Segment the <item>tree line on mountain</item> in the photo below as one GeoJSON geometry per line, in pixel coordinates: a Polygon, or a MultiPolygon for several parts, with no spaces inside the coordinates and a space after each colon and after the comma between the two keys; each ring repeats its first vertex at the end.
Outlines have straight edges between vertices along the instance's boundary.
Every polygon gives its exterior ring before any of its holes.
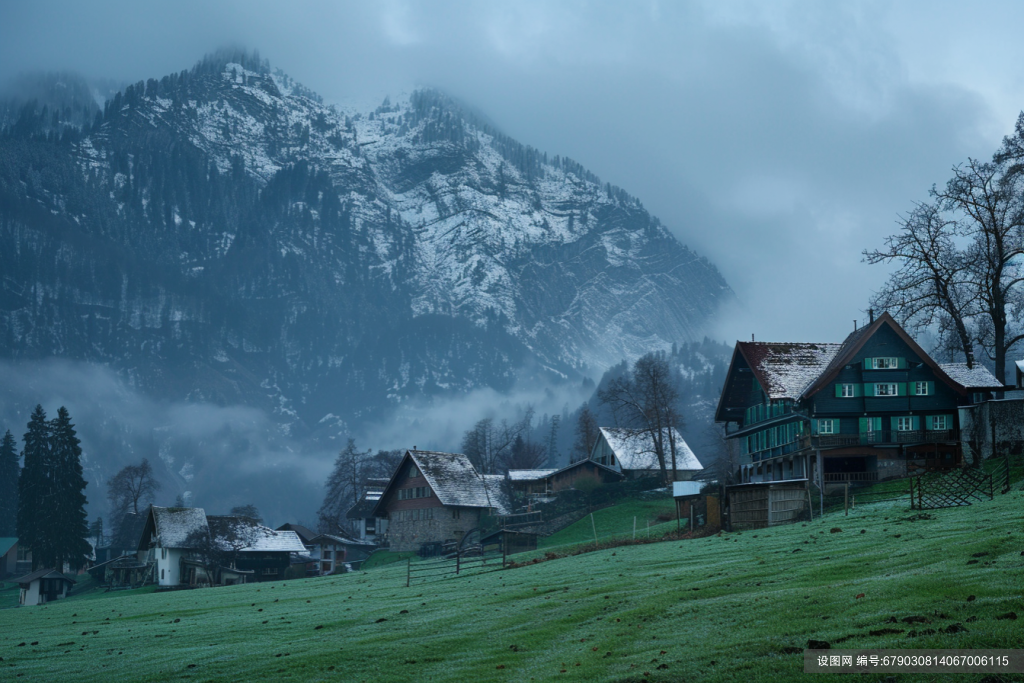
{"type": "Polygon", "coordinates": [[[900,231],[886,238],[884,248],[863,251],[868,263],[895,263],[896,267],[882,288],[870,299],[871,308],[888,311],[908,329],[937,331],[939,349],[952,359],[965,359],[969,367],[975,366],[975,351],[979,349],[994,366],[995,377],[1005,385],[1007,358],[1024,337],[1024,112],[1020,114],[1013,134],[1006,137],[990,160],[970,158],[954,167],[946,184],[932,186],[929,200],[918,203],[898,221],[900,231]]]}

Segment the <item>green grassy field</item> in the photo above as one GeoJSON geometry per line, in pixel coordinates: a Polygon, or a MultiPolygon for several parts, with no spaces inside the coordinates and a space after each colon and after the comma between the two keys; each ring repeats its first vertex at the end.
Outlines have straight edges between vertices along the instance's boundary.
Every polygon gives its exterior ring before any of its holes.
{"type": "MultiPolygon", "coordinates": [[[[342,576],[180,592],[67,600],[47,606],[0,611],[0,680],[66,681],[114,680],[459,681],[734,681],[853,680],[841,675],[802,675],[802,651],[811,637],[841,647],[918,648],[1021,648],[1021,623],[1005,617],[1011,611],[1024,618],[1024,493],[1017,491],[971,507],[912,514],[903,503],[860,506],[848,517],[834,513],[811,523],[683,541],[621,547],[514,569],[406,586],[402,565],[342,576]],[[925,623],[903,623],[913,615],[925,623]]],[[[951,681],[949,676],[895,675],[897,681],[951,681]]],[[[981,674],[951,680],[981,681],[981,674]]]]}
{"type": "Polygon", "coordinates": [[[647,524],[651,525],[651,535],[663,534],[669,527],[676,529],[674,501],[668,497],[645,500],[637,499],[629,499],[611,507],[601,509],[593,513],[593,525],[589,515],[552,535],[539,539],[538,547],[542,549],[575,545],[593,542],[595,528],[599,540],[632,536],[635,517],[637,537],[645,537],[648,532],[647,524]],[[666,515],[672,518],[672,522],[658,522],[659,515],[666,515]]]}

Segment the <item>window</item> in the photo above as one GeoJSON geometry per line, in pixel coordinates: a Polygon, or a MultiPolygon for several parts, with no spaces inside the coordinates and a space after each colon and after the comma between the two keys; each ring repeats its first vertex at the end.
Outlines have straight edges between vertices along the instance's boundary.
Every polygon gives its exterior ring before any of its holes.
{"type": "Polygon", "coordinates": [[[415,464],[410,466],[408,477],[412,478],[419,477],[420,475],[419,471],[415,464]]]}
{"type": "Polygon", "coordinates": [[[838,420],[832,419],[819,419],[818,422],[819,434],[835,434],[838,430],[838,420]]]}
{"type": "Polygon", "coordinates": [[[460,517],[460,513],[459,509],[456,508],[452,510],[452,518],[455,519],[459,519],[460,517]]]}
{"type": "Polygon", "coordinates": [[[167,559],[167,549],[165,548],[161,548],[161,559],[167,559]]]}
{"type": "Polygon", "coordinates": [[[897,420],[897,431],[913,431],[913,417],[899,417],[897,420]]]}
{"type": "Polygon", "coordinates": [[[926,381],[922,382],[918,381],[920,382],[915,382],[915,395],[921,396],[925,396],[930,395],[930,383],[926,381]]]}
{"type": "Polygon", "coordinates": [[[871,369],[895,369],[899,367],[899,358],[890,357],[871,358],[872,363],[870,366],[871,369]]]}
{"type": "Polygon", "coordinates": [[[933,430],[942,431],[951,429],[951,421],[947,415],[930,416],[928,419],[929,428],[933,430]]]}
{"type": "Polygon", "coordinates": [[[898,396],[898,387],[896,383],[878,383],[874,385],[874,395],[879,397],[884,396],[898,396]]]}
{"type": "Polygon", "coordinates": [[[266,567],[261,570],[261,574],[265,576],[272,576],[278,574],[278,568],[274,567],[266,567]]]}
{"type": "Polygon", "coordinates": [[[324,549],[322,552],[322,559],[331,559],[332,555],[332,551],[328,549],[324,549]]]}
{"type": "Polygon", "coordinates": [[[841,397],[847,398],[848,397],[856,397],[856,384],[842,384],[841,389],[841,397]]]}
{"type": "Polygon", "coordinates": [[[162,568],[161,571],[160,576],[161,580],[164,580],[165,578],[165,569],[162,568]]]}

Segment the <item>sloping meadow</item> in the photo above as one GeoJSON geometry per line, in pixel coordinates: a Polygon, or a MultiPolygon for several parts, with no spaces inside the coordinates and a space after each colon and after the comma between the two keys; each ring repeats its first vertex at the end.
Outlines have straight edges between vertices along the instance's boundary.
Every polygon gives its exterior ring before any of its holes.
{"type": "MultiPolygon", "coordinates": [[[[515,681],[538,680],[597,681],[790,681],[802,678],[802,652],[812,638],[842,648],[1019,648],[1024,602],[1024,494],[1017,491],[971,507],[918,513],[900,503],[858,507],[848,518],[838,513],[810,523],[753,532],[725,533],[707,538],[611,549],[519,568],[405,587],[404,565],[343,576],[214,589],[67,601],[42,607],[0,610],[0,680],[163,680],[515,681]]],[[[842,678],[818,673],[816,682],[842,678]]]]}

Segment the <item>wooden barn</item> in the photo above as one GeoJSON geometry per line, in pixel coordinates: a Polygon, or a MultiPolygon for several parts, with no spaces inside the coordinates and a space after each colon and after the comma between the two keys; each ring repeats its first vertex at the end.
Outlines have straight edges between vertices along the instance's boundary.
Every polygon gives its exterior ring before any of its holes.
{"type": "Polygon", "coordinates": [[[479,474],[464,454],[411,450],[406,452],[400,464],[383,492],[372,513],[375,518],[388,520],[387,542],[391,551],[417,551],[422,545],[462,539],[464,533],[478,528],[485,514],[508,514],[511,510],[504,490],[504,476],[479,474]]]}
{"type": "Polygon", "coordinates": [[[728,492],[730,521],[733,530],[759,529],[809,518],[810,512],[809,490],[805,479],[771,482],[749,483],[729,487],[728,492]]]}

